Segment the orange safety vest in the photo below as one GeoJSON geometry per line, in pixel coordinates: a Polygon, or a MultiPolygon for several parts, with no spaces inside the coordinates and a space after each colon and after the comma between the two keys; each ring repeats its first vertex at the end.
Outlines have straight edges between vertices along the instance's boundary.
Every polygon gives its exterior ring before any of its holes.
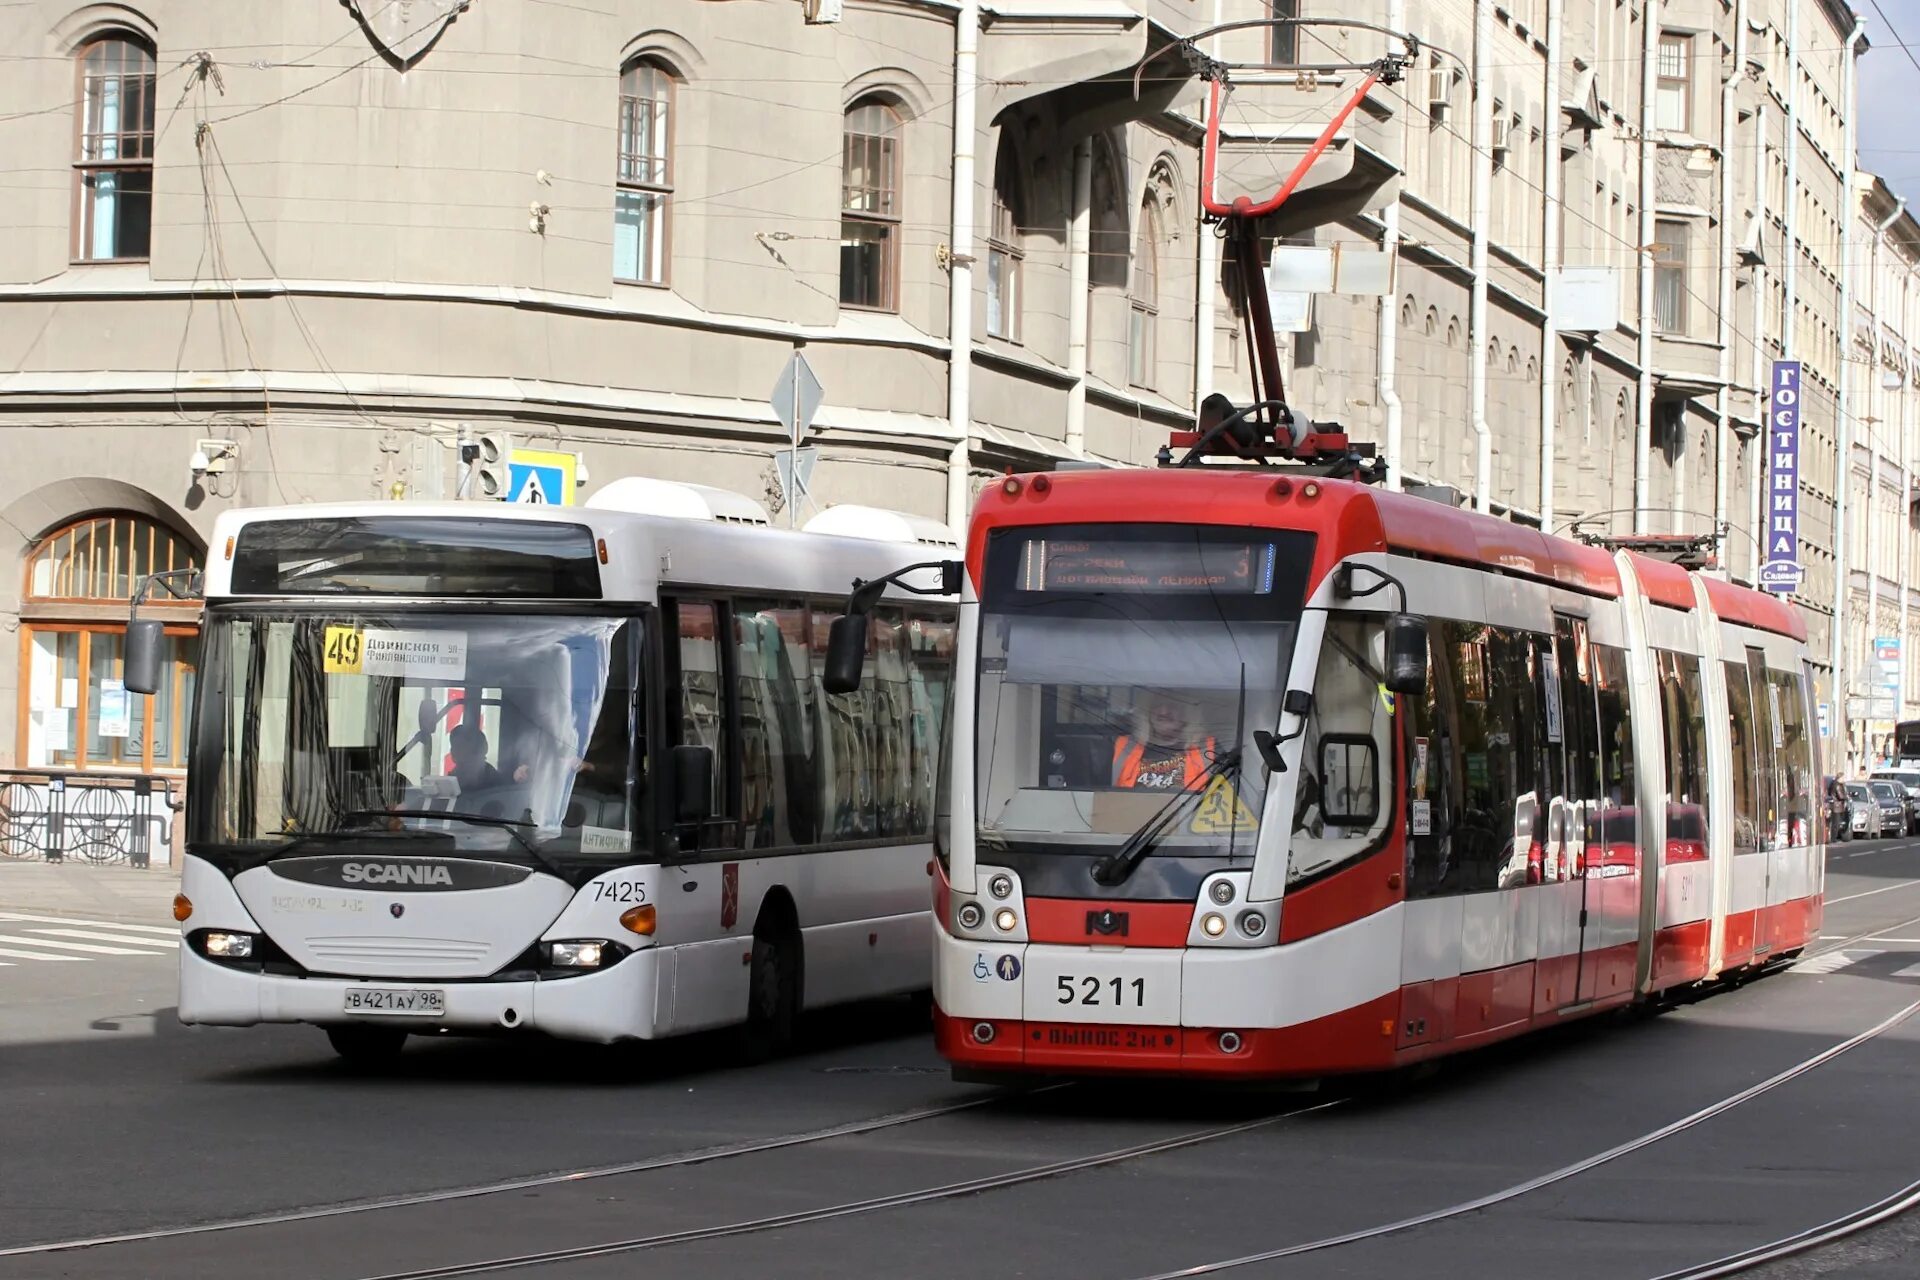
{"type": "MultiPolygon", "coordinates": [[[[1129,735],[1121,735],[1116,742],[1114,750],[1114,763],[1118,771],[1116,786],[1124,788],[1136,787],[1144,760],[1145,743],[1137,743],[1129,735]]],[[[1185,773],[1186,789],[1191,790],[1197,787],[1206,770],[1208,761],[1215,753],[1215,740],[1208,737],[1204,749],[1197,745],[1190,745],[1185,752],[1185,773]]]]}

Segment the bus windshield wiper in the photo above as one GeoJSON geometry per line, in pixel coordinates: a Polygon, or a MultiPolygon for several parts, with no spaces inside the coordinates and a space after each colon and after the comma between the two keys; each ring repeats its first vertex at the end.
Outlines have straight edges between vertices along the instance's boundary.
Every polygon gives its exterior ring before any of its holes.
{"type": "Polygon", "coordinates": [[[531,828],[537,826],[534,822],[455,810],[442,811],[423,809],[397,808],[398,809],[358,810],[343,816],[348,818],[367,817],[390,817],[424,819],[449,819],[462,821],[474,825],[495,827],[507,831],[535,862],[554,875],[565,879],[562,869],[522,832],[520,828],[531,828]]]}
{"type": "Polygon", "coordinates": [[[1242,753],[1235,749],[1219,753],[1200,774],[1194,785],[1175,794],[1116,850],[1093,867],[1092,874],[1095,882],[1112,888],[1126,881],[1161,839],[1189,800],[1205,794],[1209,784],[1216,778],[1230,774],[1237,777],[1242,753]]]}

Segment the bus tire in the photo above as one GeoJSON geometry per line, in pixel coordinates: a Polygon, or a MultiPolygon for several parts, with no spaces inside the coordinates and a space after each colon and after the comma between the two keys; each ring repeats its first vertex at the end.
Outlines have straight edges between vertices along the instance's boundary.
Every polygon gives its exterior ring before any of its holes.
{"type": "Polygon", "coordinates": [[[764,1062],[790,1048],[799,1004],[799,939],[794,933],[755,932],[750,963],[749,1008],[741,1035],[742,1056],[750,1063],[764,1062]]]}
{"type": "Polygon", "coordinates": [[[404,1028],[354,1024],[326,1027],[326,1033],[332,1047],[339,1056],[349,1062],[362,1065],[388,1062],[397,1057],[404,1046],[408,1033],[404,1028]]]}

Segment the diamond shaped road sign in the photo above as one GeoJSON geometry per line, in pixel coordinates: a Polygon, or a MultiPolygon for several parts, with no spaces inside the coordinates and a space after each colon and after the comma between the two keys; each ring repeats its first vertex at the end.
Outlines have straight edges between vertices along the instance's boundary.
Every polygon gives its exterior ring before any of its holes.
{"type": "Polygon", "coordinates": [[[785,426],[794,447],[799,447],[822,400],[822,388],[804,355],[796,350],[777,379],[770,396],[772,406],[780,422],[785,426]]]}
{"type": "Polygon", "coordinates": [[[819,450],[811,448],[801,448],[790,451],[776,453],[775,460],[777,478],[792,523],[797,523],[802,505],[811,501],[811,478],[818,460],[819,450]]]}

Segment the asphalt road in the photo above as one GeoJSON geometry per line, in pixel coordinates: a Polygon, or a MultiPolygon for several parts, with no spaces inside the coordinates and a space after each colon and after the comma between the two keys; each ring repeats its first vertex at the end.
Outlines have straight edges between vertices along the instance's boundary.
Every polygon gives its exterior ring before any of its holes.
{"type": "MultiPolygon", "coordinates": [[[[160,920],[104,919],[0,904],[0,1278],[248,1275],[331,1278],[490,1274],[514,1258],[513,1274],[571,1280],[655,1273],[707,1276],[1141,1279],[1170,1275],[1654,1280],[1840,1219],[1920,1179],[1920,841],[1837,845],[1830,855],[1824,956],[1657,1017],[1599,1020],[1461,1059],[1431,1077],[1287,1095],[1069,1086],[1021,1096],[951,1084],[909,1004],[874,1004],[812,1019],[801,1053],[759,1068],[734,1067],[721,1039],[626,1050],[463,1040],[417,1042],[392,1068],[359,1072],[335,1061],[318,1030],[186,1028],[172,1018],[173,963],[160,920]],[[120,1234],[142,1238],[56,1252],[35,1246],[120,1234]]],[[[1839,1241],[1741,1274],[1772,1280],[1818,1275],[1875,1280],[1920,1276],[1920,1215],[1903,1214],[1839,1241]]]]}

